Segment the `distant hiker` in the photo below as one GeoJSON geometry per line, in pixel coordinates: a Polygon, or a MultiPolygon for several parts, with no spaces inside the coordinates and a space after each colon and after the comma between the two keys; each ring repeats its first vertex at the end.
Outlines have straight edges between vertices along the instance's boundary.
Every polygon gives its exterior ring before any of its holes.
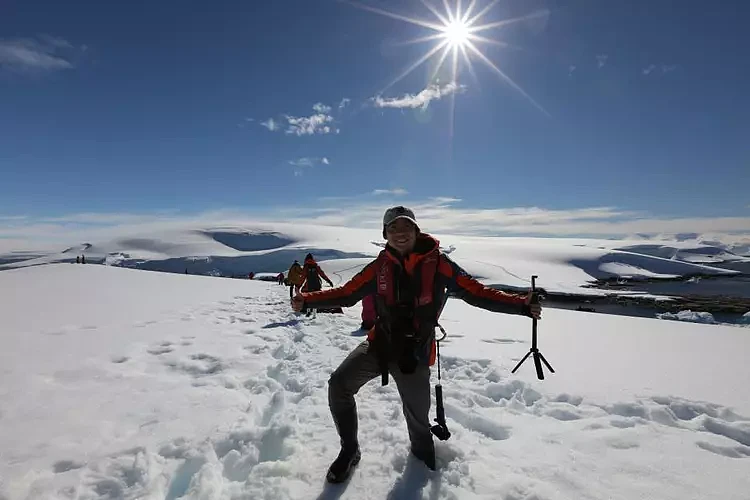
{"type": "Polygon", "coordinates": [[[254,272],[250,272],[248,275],[248,279],[252,280],[254,278],[255,274],[254,272]]]}
{"type": "Polygon", "coordinates": [[[315,261],[311,253],[308,253],[305,258],[304,264],[302,271],[304,281],[301,290],[304,292],[312,292],[322,290],[322,283],[321,279],[325,280],[333,288],[333,283],[327,276],[315,261]]]}
{"type": "Polygon", "coordinates": [[[375,325],[376,317],[377,318],[375,300],[376,294],[372,294],[365,296],[362,300],[361,329],[365,330],[369,330],[375,325]]]}
{"type": "Polygon", "coordinates": [[[81,258],[81,263],[84,264],[86,263],[85,259],[85,255],[82,255],[81,258]]]}
{"type": "Polygon", "coordinates": [[[304,281],[304,276],[302,267],[296,259],[288,271],[287,280],[290,286],[290,298],[293,297],[295,292],[299,292],[301,286],[304,281]]]}
{"type": "Polygon", "coordinates": [[[80,264],[80,256],[76,256],[76,263],[79,264],[80,264]]]}
{"type": "Polygon", "coordinates": [[[188,275],[188,270],[186,267],[184,273],[186,275],[188,275]]]}
{"type": "Polygon", "coordinates": [[[279,273],[277,277],[277,280],[279,285],[283,285],[284,283],[284,275],[283,273],[279,273]]]}
{"type": "Polygon", "coordinates": [[[407,208],[400,206],[386,210],[383,220],[383,236],[388,243],[378,257],[344,285],[330,290],[298,294],[291,300],[294,311],[304,311],[309,308],[348,307],[369,295],[375,294],[376,322],[367,339],[352,352],[333,373],[329,380],[329,406],[340,438],[341,450],[326,474],[329,482],[345,481],[361,457],[357,434],[358,420],[354,396],[364,384],[381,375],[383,385],[387,384],[389,374],[394,378],[401,396],[411,444],[411,452],[431,469],[436,468],[434,447],[429,418],[430,401],[430,367],[435,361],[435,327],[445,299],[446,289],[471,305],[492,311],[541,318],[541,305],[532,302],[532,294],[512,294],[486,287],[474,279],[448,257],[440,252],[438,241],[427,234],[421,233],[413,212],[407,208]]]}

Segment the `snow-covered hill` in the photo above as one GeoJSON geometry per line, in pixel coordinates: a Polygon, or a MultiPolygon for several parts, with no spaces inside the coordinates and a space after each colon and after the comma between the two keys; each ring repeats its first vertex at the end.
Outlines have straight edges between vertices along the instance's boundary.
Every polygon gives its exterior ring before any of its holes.
{"type": "MultiPolygon", "coordinates": [[[[70,248],[60,253],[0,264],[0,270],[60,262],[74,262],[77,255],[86,255],[87,262],[181,273],[230,276],[245,276],[250,272],[283,272],[295,258],[301,260],[308,251],[344,279],[354,274],[380,250],[370,242],[379,237],[376,230],[280,223],[259,223],[249,227],[225,227],[177,229],[156,234],[125,235],[106,242],[88,243],[70,248]]],[[[540,285],[554,292],[599,293],[582,287],[593,280],[612,277],[635,278],[673,277],[699,275],[728,275],[736,272],[715,266],[724,262],[750,261],[718,247],[700,246],[680,242],[652,244],[643,242],[562,238],[522,238],[465,236],[437,234],[442,246],[455,248],[451,254],[463,267],[486,283],[516,287],[527,287],[532,274],[540,275],[540,285]]]]}
{"type": "Polygon", "coordinates": [[[358,395],[363,460],[349,484],[334,487],[324,484],[324,472],[339,448],[327,405],[327,376],[362,339],[357,306],[340,315],[298,317],[289,309],[287,288],[270,283],[138,271],[107,266],[57,264],[0,272],[0,498],[7,499],[349,499],[575,499],[743,500],[750,489],[750,400],[747,395],[749,337],[744,329],[552,310],[546,310],[539,326],[540,348],[557,372],[538,382],[529,361],[514,375],[509,371],[529,349],[530,320],[481,311],[451,298],[441,320],[450,335],[441,348],[448,425],[454,437],[437,443],[439,470],[431,473],[409,456],[406,429],[395,385],[367,384],[358,395]]]}
{"type": "Polygon", "coordinates": [[[704,253],[702,249],[708,249],[708,253],[716,251],[710,249],[717,249],[721,252],[727,252],[731,260],[733,256],[750,257],[750,235],[746,232],[742,234],[713,234],[685,233],[650,235],[636,235],[629,239],[648,241],[654,244],[661,245],[690,253],[691,249],[695,249],[697,254],[704,253]]]}

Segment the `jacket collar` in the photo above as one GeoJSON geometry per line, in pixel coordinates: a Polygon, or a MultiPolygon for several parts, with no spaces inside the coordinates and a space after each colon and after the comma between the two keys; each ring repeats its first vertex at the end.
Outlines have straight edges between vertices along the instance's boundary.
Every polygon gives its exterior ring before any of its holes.
{"type": "Polygon", "coordinates": [[[401,265],[409,272],[417,266],[422,260],[428,256],[438,252],[439,246],[439,241],[428,234],[424,233],[417,234],[417,239],[414,250],[408,256],[404,257],[400,256],[397,251],[387,244],[383,252],[387,258],[401,265]]]}

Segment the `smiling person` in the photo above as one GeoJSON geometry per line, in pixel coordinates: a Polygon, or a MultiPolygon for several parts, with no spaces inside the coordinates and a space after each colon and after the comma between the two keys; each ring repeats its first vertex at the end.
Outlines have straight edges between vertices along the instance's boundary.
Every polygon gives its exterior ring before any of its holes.
{"type": "Polygon", "coordinates": [[[389,374],[393,377],[401,397],[411,445],[411,452],[431,469],[435,470],[435,451],[429,423],[430,395],[430,368],[435,360],[435,329],[447,290],[472,305],[492,311],[541,318],[541,306],[531,301],[532,295],[511,294],[486,287],[474,279],[439,250],[438,240],[420,231],[413,211],[400,205],[386,210],[383,220],[383,236],[388,242],[377,258],[344,285],[330,290],[298,294],[292,300],[292,308],[297,312],[312,308],[349,307],[371,293],[375,295],[376,320],[365,341],[352,351],[331,376],[329,382],[329,405],[341,442],[340,453],[328,470],[327,479],[331,482],[344,482],[361,458],[358,440],[358,420],[354,396],[364,384],[381,375],[383,385],[387,385],[389,374]]]}

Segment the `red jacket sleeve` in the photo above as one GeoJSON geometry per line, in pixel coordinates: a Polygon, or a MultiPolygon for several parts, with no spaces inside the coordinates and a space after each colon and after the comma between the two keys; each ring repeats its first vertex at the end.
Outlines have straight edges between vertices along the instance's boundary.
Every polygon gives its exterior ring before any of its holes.
{"type": "Polygon", "coordinates": [[[473,306],[492,311],[520,315],[531,316],[529,306],[525,304],[526,294],[513,294],[494,289],[483,285],[472,277],[457,264],[445,255],[441,254],[438,271],[447,281],[447,289],[461,299],[473,306]]]}
{"type": "Polygon", "coordinates": [[[305,301],[305,308],[318,308],[349,307],[355,304],[365,296],[376,292],[375,265],[375,261],[373,261],[344,285],[338,287],[316,292],[309,292],[301,294],[305,301]]]}

